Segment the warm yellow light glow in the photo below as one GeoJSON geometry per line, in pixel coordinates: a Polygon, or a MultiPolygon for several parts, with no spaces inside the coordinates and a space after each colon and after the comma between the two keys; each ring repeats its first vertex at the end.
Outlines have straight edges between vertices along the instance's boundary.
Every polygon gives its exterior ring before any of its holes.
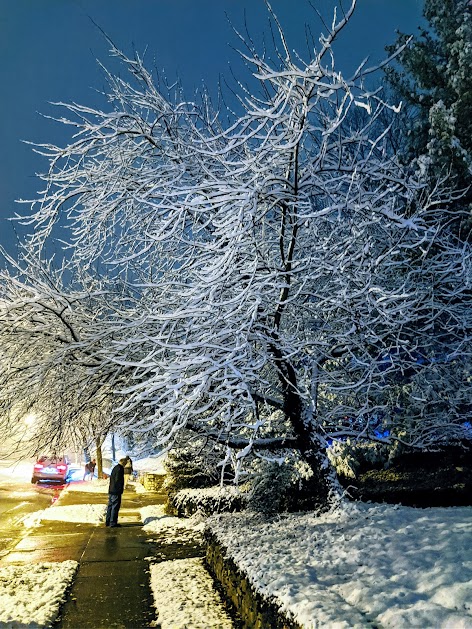
{"type": "Polygon", "coordinates": [[[29,427],[30,427],[36,422],[36,418],[37,419],[35,414],[31,413],[31,414],[26,415],[23,419],[24,424],[29,427]]]}

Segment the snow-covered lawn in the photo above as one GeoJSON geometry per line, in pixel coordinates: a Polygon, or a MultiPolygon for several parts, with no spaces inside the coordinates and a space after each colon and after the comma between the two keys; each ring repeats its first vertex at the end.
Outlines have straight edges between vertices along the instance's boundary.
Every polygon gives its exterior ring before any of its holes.
{"type": "Polygon", "coordinates": [[[162,563],[151,565],[151,585],[158,616],[159,626],[163,629],[188,628],[195,629],[207,629],[212,627],[220,629],[230,629],[234,626],[224,608],[219,595],[214,589],[213,582],[203,565],[203,560],[198,558],[160,562],[162,563]]]}
{"type": "Polygon", "coordinates": [[[42,521],[48,520],[82,523],[97,525],[101,524],[105,521],[106,505],[94,504],[83,504],[79,505],[59,506],[52,506],[43,510],[34,512],[23,519],[23,524],[27,527],[35,527],[40,525],[42,521]]]}
{"type": "Polygon", "coordinates": [[[472,507],[418,509],[394,505],[347,503],[332,513],[317,517],[312,513],[284,515],[269,522],[244,513],[219,516],[209,520],[209,525],[236,563],[265,597],[275,597],[282,609],[304,627],[351,629],[375,625],[394,629],[416,627],[425,628],[472,629],[472,507]]]}
{"type": "Polygon", "coordinates": [[[78,565],[76,561],[66,561],[21,565],[0,566],[0,627],[13,628],[18,627],[35,629],[49,626],[55,619],[64,596],[65,591],[72,581],[78,565]]]}
{"type": "Polygon", "coordinates": [[[27,460],[15,461],[12,460],[2,464],[0,468],[0,482],[17,483],[21,483],[30,482],[35,461],[34,459],[25,459],[27,460]]]}
{"type": "Polygon", "coordinates": [[[202,533],[205,526],[204,520],[200,516],[196,516],[186,519],[166,515],[164,512],[164,505],[152,505],[140,508],[140,513],[143,524],[143,529],[148,533],[153,534],[160,534],[159,542],[168,543],[181,543],[192,542],[203,543],[202,533]]]}
{"type": "Polygon", "coordinates": [[[167,453],[158,456],[150,457],[142,458],[144,459],[133,460],[133,467],[134,471],[141,472],[147,472],[164,475],[166,472],[165,464],[167,457],[167,453]]]}

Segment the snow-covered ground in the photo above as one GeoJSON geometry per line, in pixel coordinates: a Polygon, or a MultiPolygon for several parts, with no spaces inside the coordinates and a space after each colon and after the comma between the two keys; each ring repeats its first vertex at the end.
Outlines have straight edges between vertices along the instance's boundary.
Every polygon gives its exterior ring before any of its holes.
{"type": "Polygon", "coordinates": [[[167,457],[167,453],[157,456],[153,457],[149,457],[137,460],[133,460],[133,467],[134,471],[141,472],[148,472],[158,474],[166,474],[165,463],[167,457]]]}
{"type": "Polygon", "coordinates": [[[66,590],[72,581],[78,565],[76,561],[66,561],[62,562],[50,562],[34,564],[0,566],[0,627],[11,628],[25,628],[49,627],[57,615],[66,590]]]}
{"type": "Polygon", "coordinates": [[[200,516],[196,516],[186,519],[166,515],[164,512],[164,505],[152,505],[140,508],[140,513],[143,524],[143,529],[150,534],[159,534],[159,540],[163,543],[183,543],[190,542],[203,543],[203,539],[202,534],[205,526],[205,522],[200,516]]]}
{"type": "Polygon", "coordinates": [[[247,575],[256,588],[267,597],[274,596],[282,608],[305,628],[350,629],[375,625],[385,628],[472,629],[472,507],[418,509],[394,505],[347,503],[331,513],[316,517],[313,513],[285,515],[269,521],[242,513],[211,518],[209,525],[236,563],[247,575]]]}
{"type": "MultiPolygon", "coordinates": [[[[306,628],[331,629],[351,629],[377,626],[383,629],[403,629],[417,627],[424,629],[472,629],[472,507],[418,509],[393,505],[345,503],[335,511],[318,517],[312,513],[281,515],[269,521],[246,512],[212,517],[206,522],[239,567],[265,597],[275,599],[286,613],[306,628]]],[[[73,576],[76,564],[71,562],[9,567],[0,568],[0,626],[24,626],[29,628],[46,626],[55,615],[62,595],[73,576]]],[[[206,603],[204,592],[212,592],[211,581],[208,587],[200,580],[208,577],[200,560],[177,561],[151,564],[153,591],[162,627],[226,627],[225,614],[213,624],[202,615],[204,609],[218,609],[219,602],[206,603]],[[192,624],[178,625],[177,620],[184,611],[193,619],[192,624]]],[[[161,504],[140,509],[144,530],[150,535],[157,535],[162,543],[201,542],[205,523],[201,516],[185,519],[167,516],[161,504]]],[[[58,503],[27,518],[25,525],[34,526],[47,519],[98,524],[103,522],[106,505],[62,506],[58,503]]],[[[107,494],[109,481],[72,482],[64,491],[85,491],[107,494]]]]}
{"type": "Polygon", "coordinates": [[[34,459],[26,459],[19,461],[7,461],[0,466],[0,482],[6,481],[10,483],[22,483],[31,481],[32,474],[35,461],[34,459]]]}
{"type": "Polygon", "coordinates": [[[97,525],[104,523],[107,506],[98,504],[82,504],[80,505],[58,506],[52,506],[43,510],[34,512],[22,520],[25,527],[35,527],[40,525],[43,520],[83,523],[97,525]]]}
{"type": "Polygon", "coordinates": [[[167,561],[151,565],[151,585],[158,616],[159,626],[163,629],[207,629],[211,628],[226,629],[231,629],[234,625],[225,610],[219,595],[214,589],[212,580],[203,565],[203,560],[198,558],[167,561]]]}
{"type": "Polygon", "coordinates": [[[73,491],[83,492],[90,493],[94,493],[107,494],[109,486],[109,479],[99,479],[95,478],[92,480],[87,480],[85,481],[81,480],[77,482],[72,482],[64,489],[62,493],[73,491]]]}

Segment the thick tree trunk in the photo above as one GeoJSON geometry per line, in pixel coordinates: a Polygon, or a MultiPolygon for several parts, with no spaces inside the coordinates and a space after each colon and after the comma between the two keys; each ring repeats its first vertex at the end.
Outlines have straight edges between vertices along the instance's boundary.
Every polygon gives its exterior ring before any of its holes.
{"type": "Polygon", "coordinates": [[[336,501],[340,499],[343,490],[339,482],[335,471],[329,461],[325,450],[321,443],[321,439],[315,438],[319,445],[302,453],[302,454],[314,475],[303,483],[303,494],[302,498],[305,508],[310,508],[319,509],[323,511],[328,510],[336,501]]]}
{"type": "Polygon", "coordinates": [[[102,450],[102,446],[103,440],[102,442],[101,438],[97,438],[95,442],[96,444],[96,452],[97,470],[97,474],[99,479],[103,478],[103,463],[102,450]]]}
{"type": "Polygon", "coordinates": [[[285,360],[283,366],[284,379],[286,383],[284,390],[284,410],[286,415],[290,420],[293,429],[297,436],[300,451],[302,456],[309,466],[313,474],[311,478],[303,481],[301,501],[303,508],[314,508],[327,511],[333,503],[341,496],[342,490],[335,471],[328,459],[324,440],[315,432],[316,426],[313,420],[316,409],[307,409],[298,391],[296,376],[293,366],[285,360]]]}
{"type": "Polygon", "coordinates": [[[274,331],[271,335],[274,341],[270,346],[275,362],[283,395],[283,410],[290,422],[298,443],[298,448],[303,458],[309,466],[313,473],[312,478],[303,481],[301,501],[301,508],[328,510],[335,500],[341,496],[342,490],[335,471],[328,459],[324,441],[316,431],[317,427],[314,418],[316,414],[316,394],[313,400],[311,409],[307,408],[299,392],[296,370],[289,360],[284,357],[278,343],[278,333],[274,331]]]}

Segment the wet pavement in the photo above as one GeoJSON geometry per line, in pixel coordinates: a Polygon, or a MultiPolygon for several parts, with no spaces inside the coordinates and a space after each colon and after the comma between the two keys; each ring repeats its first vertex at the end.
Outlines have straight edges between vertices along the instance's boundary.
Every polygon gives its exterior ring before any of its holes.
{"type": "MultiPolygon", "coordinates": [[[[133,489],[124,492],[119,516],[120,528],[110,528],[80,523],[45,521],[38,527],[26,529],[22,537],[7,549],[0,561],[0,565],[22,564],[49,561],[75,560],[80,564],[72,585],[66,595],[66,600],[52,629],[141,629],[158,626],[150,583],[150,564],[162,561],[204,556],[204,549],[201,544],[190,538],[182,543],[169,543],[163,535],[145,532],[142,527],[139,511],[140,507],[165,503],[165,495],[154,493],[136,494],[133,489]]],[[[107,504],[107,494],[74,491],[63,493],[60,502],[60,506],[87,504],[107,504]]]]}
{"type": "Polygon", "coordinates": [[[45,484],[35,485],[25,482],[19,482],[11,483],[3,479],[0,482],[0,557],[7,554],[11,548],[17,544],[27,533],[22,522],[23,518],[29,514],[46,508],[56,501],[63,487],[57,484],[45,484]]]}
{"type": "Polygon", "coordinates": [[[142,530],[140,525],[128,524],[117,529],[95,528],[82,554],[78,573],[71,588],[67,602],[62,608],[60,617],[55,625],[55,629],[72,629],[94,627],[98,629],[121,629],[149,627],[156,616],[150,585],[149,568],[149,561],[145,560],[149,553],[146,534],[142,530]]]}
{"type": "MultiPolygon", "coordinates": [[[[151,545],[147,542],[148,536],[142,529],[139,508],[151,504],[163,504],[166,496],[151,493],[137,494],[133,491],[124,492],[119,518],[122,527],[113,529],[80,523],[46,521],[38,527],[23,530],[23,534],[5,549],[4,555],[0,560],[0,565],[35,563],[47,561],[57,561],[74,560],[79,562],[79,568],[59,617],[54,625],[55,629],[79,629],[90,627],[97,629],[129,629],[149,627],[156,616],[150,588],[149,561],[145,558],[153,555],[151,545]]],[[[61,506],[85,504],[107,504],[107,494],[72,491],[64,494],[60,502],[61,506]]],[[[50,495],[46,503],[39,508],[44,508],[52,503],[50,495]]]]}

